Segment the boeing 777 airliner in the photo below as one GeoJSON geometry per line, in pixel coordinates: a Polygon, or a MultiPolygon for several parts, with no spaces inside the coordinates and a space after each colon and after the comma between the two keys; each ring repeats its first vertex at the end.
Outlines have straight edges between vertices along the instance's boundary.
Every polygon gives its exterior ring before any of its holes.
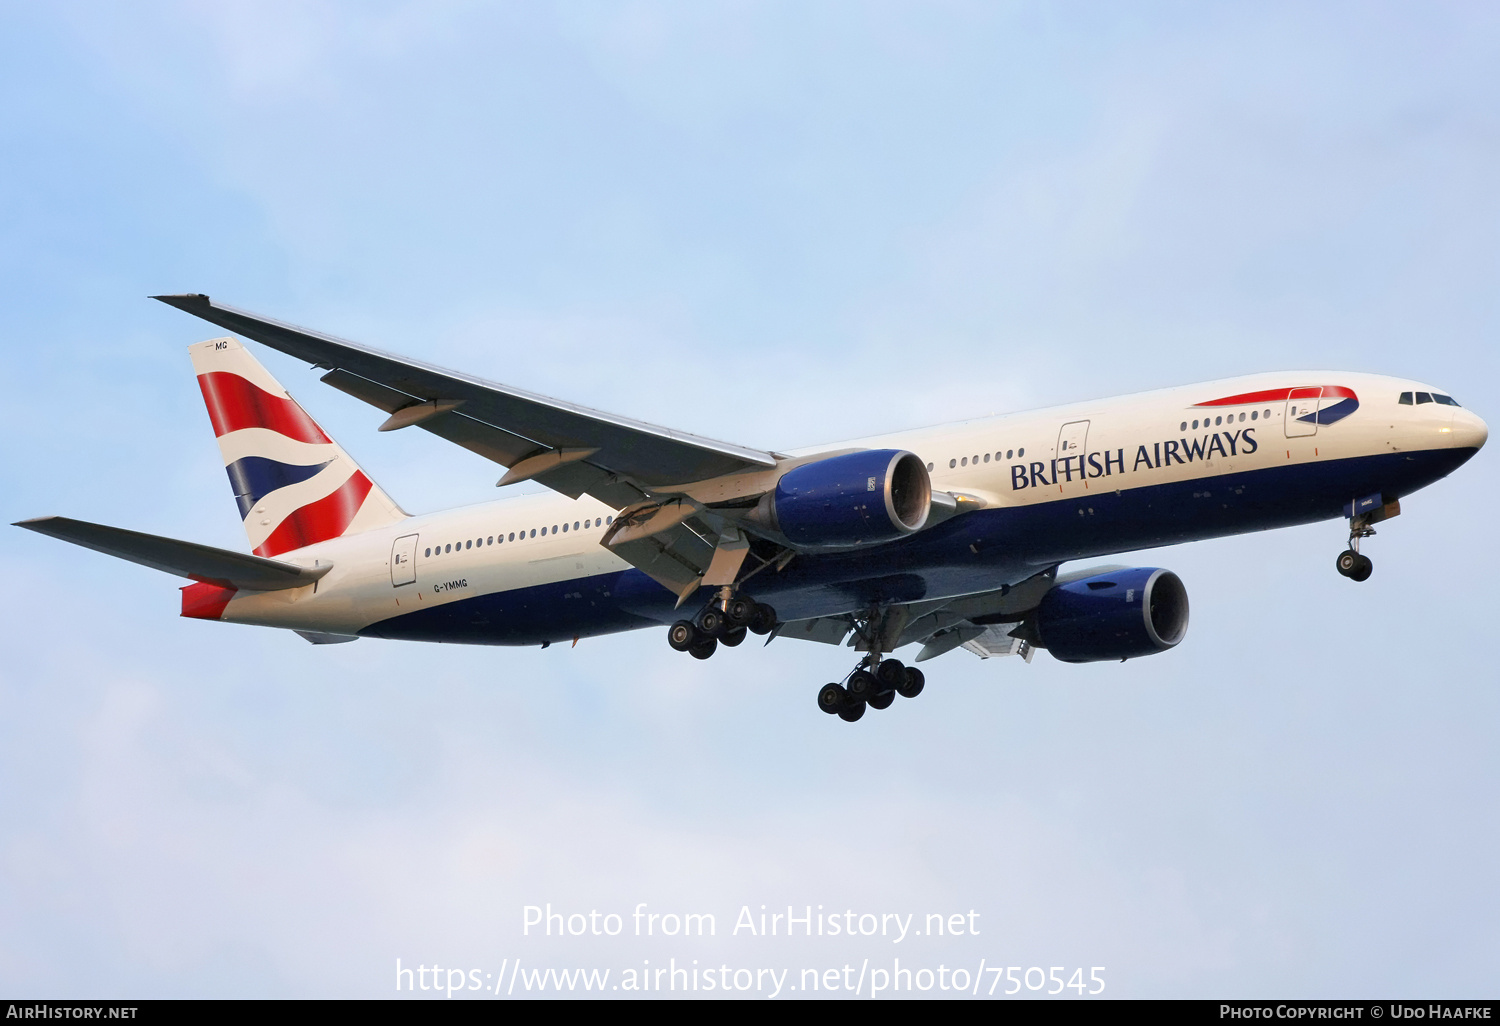
{"type": "Polygon", "coordinates": [[[1047,651],[1063,661],[1122,660],[1172,649],[1187,632],[1188,600],[1182,580],[1166,569],[1114,567],[1058,574],[1063,563],[1137,549],[1338,518],[1349,520],[1349,546],[1336,557],[1340,574],[1364,582],[1373,568],[1359,543],[1400,510],[1400,498],[1449,474],[1483,447],[1488,427],[1444,391],[1418,382],[1355,372],[1275,372],[781,453],[731,444],[620,417],[424,364],[260,317],[191,293],[157,299],[325,370],[321,380],[386,412],[381,431],[418,427],[506,467],[500,487],[534,479],[551,490],[428,515],[408,515],[331,439],[235,337],[191,345],[191,358],[254,556],[55,516],[17,525],[190,579],[182,591],[182,616],[291,629],[318,645],[366,637],[497,645],[542,645],[660,624],[672,647],[702,660],[755,634],[848,645],[862,655],[847,677],[818,690],[818,706],[849,721],[923,691],[924,674],[889,654],[916,643],[916,663],[962,647],[986,657],[1047,651]]]}

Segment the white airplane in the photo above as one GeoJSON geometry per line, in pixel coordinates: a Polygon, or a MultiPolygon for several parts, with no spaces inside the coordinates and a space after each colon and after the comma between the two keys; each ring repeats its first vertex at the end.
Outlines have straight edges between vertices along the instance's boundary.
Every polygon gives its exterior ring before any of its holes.
{"type": "Polygon", "coordinates": [[[535,479],[552,490],[418,517],[405,513],[233,337],[191,345],[190,354],[254,556],[60,517],[23,520],[22,527],[193,580],[182,591],[182,616],[292,629],[318,645],[366,637],[496,645],[541,645],[661,625],[672,647],[702,659],[753,634],[849,645],[863,655],[847,677],[818,691],[818,707],[849,722],[923,690],[924,675],[889,654],[918,643],[917,663],[962,646],[984,657],[1047,651],[1063,661],[1123,660],[1171,649],[1186,635],[1189,599],[1178,576],[1158,567],[1106,567],[1059,575],[1060,564],[1132,550],[1331,519],[1349,519],[1349,546],[1337,556],[1338,572],[1364,582],[1373,564],[1358,548],[1376,524],[1400,513],[1400,498],[1443,477],[1471,458],[1487,440],[1486,423],[1438,389],[1414,381],[1350,372],[1274,372],[779,453],[703,438],[488,382],[263,318],[190,294],[155,298],[327,371],[321,380],[386,412],[381,431],[417,426],[507,467],[499,486],[535,479]]]}

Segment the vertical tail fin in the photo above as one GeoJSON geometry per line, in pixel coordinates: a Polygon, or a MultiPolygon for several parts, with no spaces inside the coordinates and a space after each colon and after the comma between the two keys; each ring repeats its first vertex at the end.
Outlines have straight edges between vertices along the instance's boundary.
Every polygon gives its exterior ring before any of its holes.
{"type": "Polygon", "coordinates": [[[406,515],[312,419],[237,339],[219,338],[189,346],[189,352],[252,549],[258,556],[271,557],[322,541],[398,522],[406,515]]]}

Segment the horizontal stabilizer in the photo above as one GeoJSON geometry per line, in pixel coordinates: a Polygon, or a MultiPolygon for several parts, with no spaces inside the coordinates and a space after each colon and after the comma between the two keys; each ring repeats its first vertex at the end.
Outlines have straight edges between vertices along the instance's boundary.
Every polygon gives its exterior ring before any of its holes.
{"type": "Polygon", "coordinates": [[[14,525],[142,565],[197,581],[243,590],[271,591],[305,586],[319,579],[331,569],[332,563],[311,568],[209,546],[60,517],[54,516],[25,520],[14,525]]]}

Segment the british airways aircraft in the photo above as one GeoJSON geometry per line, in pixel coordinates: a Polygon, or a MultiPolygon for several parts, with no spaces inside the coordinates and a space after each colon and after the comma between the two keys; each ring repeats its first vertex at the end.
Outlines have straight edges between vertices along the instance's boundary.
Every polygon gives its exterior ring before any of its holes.
{"type": "Polygon", "coordinates": [[[1339,574],[1364,582],[1373,568],[1359,543],[1400,510],[1400,498],[1445,476],[1473,457],[1487,439],[1487,425],[1443,391],[1419,382],[1351,372],[1274,372],[781,453],[707,439],[482,380],[270,320],[189,293],[156,299],[325,370],[321,380],[384,411],[383,432],[416,426],[506,467],[500,487],[534,479],[551,490],[428,515],[408,515],[329,437],[235,337],[191,345],[191,358],[254,556],[55,516],[22,521],[22,527],[190,579],[182,594],[182,616],[291,629],[317,645],[371,638],[540,647],[642,627],[665,626],[670,646],[702,660],[753,635],[848,645],[861,655],[848,676],[817,691],[818,708],[851,722],[924,690],[924,673],[890,654],[918,644],[917,663],[962,647],[984,657],[1046,651],[1066,662],[1124,660],[1176,647],[1189,626],[1187,590],[1175,573],[1155,567],[1109,567],[1059,574],[1062,564],[1126,551],[1344,517],[1349,523],[1348,547],[1336,557],[1339,574]]]}

